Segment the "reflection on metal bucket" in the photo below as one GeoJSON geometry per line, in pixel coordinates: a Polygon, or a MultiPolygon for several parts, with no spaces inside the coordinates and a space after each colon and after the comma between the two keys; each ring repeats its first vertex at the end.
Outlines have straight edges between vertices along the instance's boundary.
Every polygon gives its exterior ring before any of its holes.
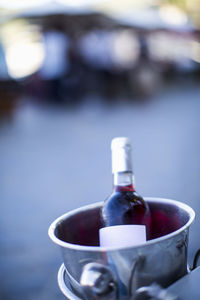
{"type": "MultiPolygon", "coordinates": [[[[53,222],[49,229],[49,235],[52,240],[61,247],[62,254],[65,268],[64,269],[73,292],[73,297],[68,299],[79,299],[74,297],[80,297],[80,299],[108,299],[112,300],[117,299],[122,300],[133,299],[137,289],[143,286],[147,286],[155,282],[164,287],[166,287],[187,273],[187,259],[188,237],[189,227],[194,219],[195,213],[190,207],[182,203],[172,200],[156,198],[144,198],[148,201],[154,220],[154,239],[148,241],[143,245],[125,248],[119,247],[112,249],[98,247],[98,231],[101,227],[100,210],[103,203],[98,203],[80,208],[70,212],[62,216],[53,222]],[[167,217],[167,224],[159,218],[156,220],[157,211],[167,217]],[[160,237],[156,229],[159,225],[162,234],[160,237]]],[[[62,281],[59,276],[59,285],[62,287],[62,281]]],[[[63,287],[61,290],[66,294],[63,287]]]]}

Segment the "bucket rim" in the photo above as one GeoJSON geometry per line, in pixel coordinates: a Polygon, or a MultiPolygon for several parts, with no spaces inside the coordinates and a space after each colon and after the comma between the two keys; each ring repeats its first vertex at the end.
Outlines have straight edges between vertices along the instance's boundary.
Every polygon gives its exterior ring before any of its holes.
{"type": "Polygon", "coordinates": [[[82,211],[96,208],[101,207],[104,202],[97,202],[74,209],[62,215],[54,220],[49,227],[48,234],[51,240],[56,244],[63,248],[82,251],[101,252],[113,251],[138,248],[139,247],[147,247],[155,243],[155,241],[159,243],[166,240],[171,238],[179,234],[185,230],[189,228],[189,227],[193,222],[195,218],[195,213],[193,209],[188,205],[182,202],[175,200],[165,198],[157,197],[143,197],[147,202],[151,202],[153,203],[160,202],[168,204],[174,204],[178,207],[186,211],[189,216],[189,220],[185,225],[178,229],[166,235],[150,240],[149,240],[142,244],[138,245],[125,247],[121,246],[117,247],[110,247],[90,246],[80,245],[66,242],[60,239],[55,235],[55,231],[58,225],[64,220],[82,211]]]}

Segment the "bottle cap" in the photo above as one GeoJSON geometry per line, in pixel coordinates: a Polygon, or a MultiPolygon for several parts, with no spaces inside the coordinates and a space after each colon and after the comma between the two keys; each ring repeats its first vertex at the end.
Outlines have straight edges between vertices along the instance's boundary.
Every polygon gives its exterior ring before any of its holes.
{"type": "Polygon", "coordinates": [[[127,137],[115,137],[117,138],[113,138],[111,144],[111,150],[115,149],[113,148],[117,148],[121,147],[119,148],[131,147],[131,142],[129,138],[127,137]]]}
{"type": "Polygon", "coordinates": [[[129,138],[127,137],[116,137],[118,138],[114,138],[111,143],[112,157],[112,173],[121,172],[132,172],[132,168],[131,151],[131,143],[129,138]]]}

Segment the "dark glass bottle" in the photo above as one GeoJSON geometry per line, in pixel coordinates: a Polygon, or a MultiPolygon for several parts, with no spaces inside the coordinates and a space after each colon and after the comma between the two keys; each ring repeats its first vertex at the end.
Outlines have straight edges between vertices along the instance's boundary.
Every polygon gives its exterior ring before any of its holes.
{"type": "MultiPolygon", "coordinates": [[[[149,239],[151,238],[151,217],[149,207],[148,205],[141,196],[139,196],[135,190],[134,183],[134,179],[132,170],[131,155],[131,146],[129,138],[116,138],[112,140],[111,148],[112,152],[112,162],[113,184],[113,191],[111,195],[104,203],[102,210],[102,216],[103,226],[106,227],[120,225],[145,225],[146,231],[146,238],[149,239]]],[[[134,239],[134,235],[132,238],[134,239]]]]}

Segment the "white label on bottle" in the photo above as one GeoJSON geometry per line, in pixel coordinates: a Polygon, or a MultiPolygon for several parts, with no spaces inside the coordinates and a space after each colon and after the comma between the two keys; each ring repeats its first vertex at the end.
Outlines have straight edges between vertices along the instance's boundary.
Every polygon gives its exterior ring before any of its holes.
{"type": "Polygon", "coordinates": [[[117,226],[112,226],[101,228],[99,231],[100,246],[103,247],[124,247],[140,245],[146,242],[146,226],[144,225],[115,225],[117,226]]]}

